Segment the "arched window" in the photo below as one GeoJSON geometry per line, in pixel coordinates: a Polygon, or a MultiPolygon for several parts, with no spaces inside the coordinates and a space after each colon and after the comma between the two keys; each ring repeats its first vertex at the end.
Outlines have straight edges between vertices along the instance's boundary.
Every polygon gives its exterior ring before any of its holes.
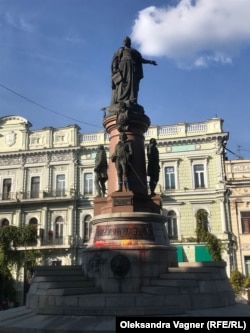
{"type": "Polygon", "coordinates": [[[3,218],[0,223],[0,226],[9,226],[9,222],[8,219],[4,218],[3,218]]]}
{"type": "Polygon", "coordinates": [[[175,240],[173,239],[178,239],[177,219],[177,217],[175,211],[172,210],[168,212],[167,217],[167,227],[168,235],[169,239],[175,240]]]}
{"type": "Polygon", "coordinates": [[[58,239],[62,239],[63,237],[63,229],[64,221],[62,216],[58,216],[55,221],[55,238],[58,239]]]}
{"type": "Polygon", "coordinates": [[[38,222],[37,218],[34,218],[34,217],[29,220],[29,225],[33,225],[37,227],[38,223],[38,222]]]}
{"type": "Polygon", "coordinates": [[[83,222],[83,242],[87,242],[89,239],[91,231],[92,224],[91,223],[91,219],[92,219],[91,215],[86,215],[83,222]]]}

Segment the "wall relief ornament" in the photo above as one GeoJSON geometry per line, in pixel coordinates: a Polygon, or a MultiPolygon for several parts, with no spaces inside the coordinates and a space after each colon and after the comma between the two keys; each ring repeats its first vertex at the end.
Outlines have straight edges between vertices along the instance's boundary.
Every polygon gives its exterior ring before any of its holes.
{"type": "Polygon", "coordinates": [[[5,141],[6,145],[10,146],[9,147],[15,144],[16,142],[16,133],[12,131],[9,131],[5,136],[5,141]]]}

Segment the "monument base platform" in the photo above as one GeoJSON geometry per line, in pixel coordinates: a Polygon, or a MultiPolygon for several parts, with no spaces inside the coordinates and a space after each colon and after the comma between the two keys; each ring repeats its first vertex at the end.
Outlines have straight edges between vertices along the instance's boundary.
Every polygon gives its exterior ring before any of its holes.
{"type": "Polygon", "coordinates": [[[37,267],[36,272],[27,297],[27,308],[31,309],[34,313],[48,315],[81,316],[157,316],[180,315],[184,314],[189,311],[211,309],[230,306],[235,304],[235,297],[225,271],[225,262],[205,262],[203,263],[184,263],[177,267],[168,268],[168,272],[151,279],[148,284],[141,285],[140,291],[133,293],[114,292],[112,293],[104,292],[95,286],[94,280],[87,277],[83,272],[81,266],[37,267]]]}

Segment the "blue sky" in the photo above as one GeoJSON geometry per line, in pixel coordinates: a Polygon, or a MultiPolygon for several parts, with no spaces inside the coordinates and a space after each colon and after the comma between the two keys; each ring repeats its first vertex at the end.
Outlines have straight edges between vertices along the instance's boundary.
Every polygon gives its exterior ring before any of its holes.
{"type": "MultiPolygon", "coordinates": [[[[244,0],[100,0],[0,0],[0,116],[19,115],[30,121],[34,130],[49,126],[56,127],[78,124],[83,132],[93,132],[103,129],[101,108],[109,105],[111,97],[110,66],[113,54],[122,44],[123,38],[127,35],[131,37],[133,46],[141,52],[144,58],[157,60],[158,66],[144,65],[144,78],[141,82],[138,103],[143,106],[153,125],[169,125],[181,122],[200,122],[216,117],[224,118],[224,131],[230,133],[227,149],[246,158],[250,157],[249,125],[250,121],[250,0],[244,0]]],[[[230,159],[238,158],[234,155],[227,153],[230,159]]]]}

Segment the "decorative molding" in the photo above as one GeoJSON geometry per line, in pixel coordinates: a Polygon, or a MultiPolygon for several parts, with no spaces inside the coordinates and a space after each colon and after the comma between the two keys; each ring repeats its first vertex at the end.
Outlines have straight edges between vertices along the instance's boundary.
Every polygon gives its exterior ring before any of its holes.
{"type": "Polygon", "coordinates": [[[16,142],[16,138],[17,134],[15,132],[11,131],[10,131],[5,135],[4,139],[5,137],[5,141],[6,145],[10,146],[9,147],[15,144],[16,142]]]}

